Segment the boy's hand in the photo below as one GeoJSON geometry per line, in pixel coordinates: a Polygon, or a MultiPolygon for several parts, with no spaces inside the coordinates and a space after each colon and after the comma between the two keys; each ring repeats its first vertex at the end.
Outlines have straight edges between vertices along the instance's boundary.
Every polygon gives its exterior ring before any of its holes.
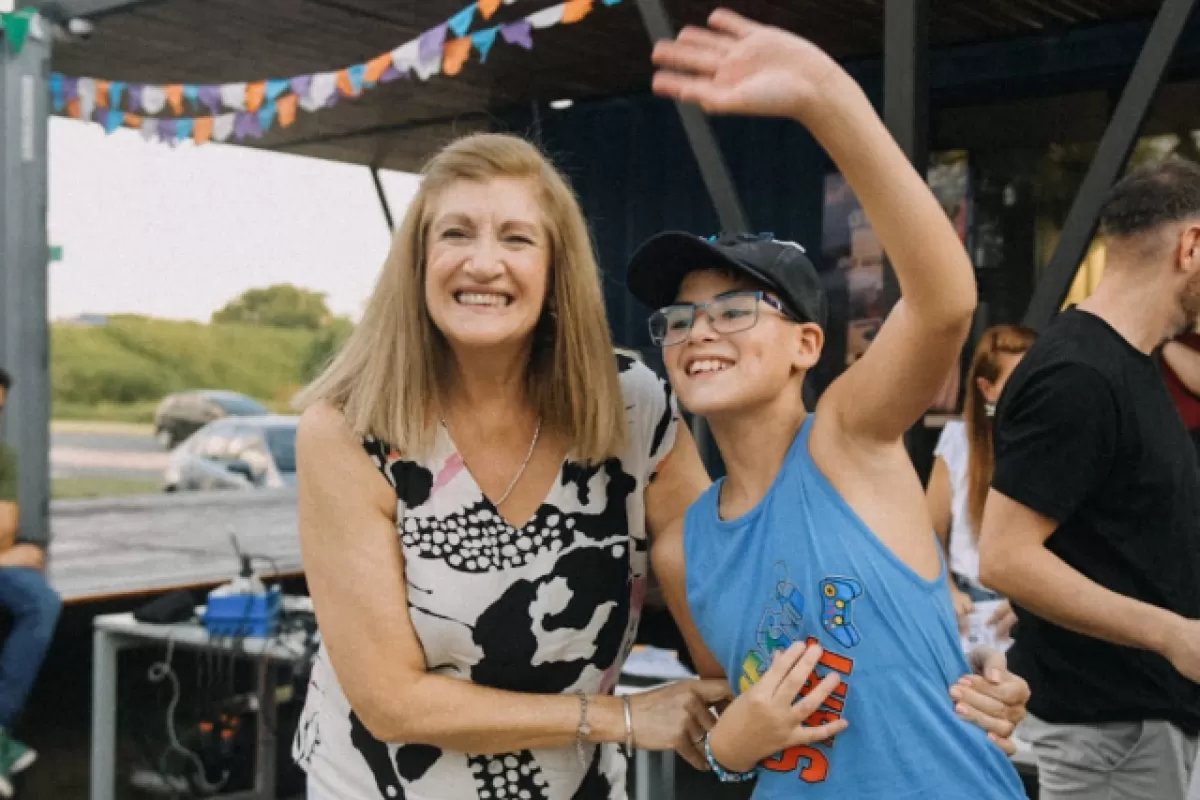
{"type": "Polygon", "coordinates": [[[806,114],[847,76],[838,64],[815,45],[788,32],[752,21],[724,8],[712,12],[707,28],[686,26],[674,41],[661,41],[655,46],[652,59],[661,68],[653,79],[653,88],[657,93],[685,102],[695,103],[709,113],[805,118],[806,114]]]}
{"type": "Polygon", "coordinates": [[[820,706],[840,682],[840,676],[832,672],[815,685],[805,697],[796,702],[803,687],[808,683],[822,652],[821,647],[795,643],[785,651],[777,652],[770,667],[758,682],[732,702],[711,732],[710,743],[715,759],[724,769],[739,772],[749,771],[763,758],[790,747],[827,740],[846,729],[847,722],[819,712],[820,706]]]}

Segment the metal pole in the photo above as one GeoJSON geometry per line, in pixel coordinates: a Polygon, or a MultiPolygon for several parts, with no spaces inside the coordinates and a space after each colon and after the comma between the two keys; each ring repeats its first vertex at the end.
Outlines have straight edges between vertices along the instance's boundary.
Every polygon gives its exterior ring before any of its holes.
{"type": "MultiPolygon", "coordinates": [[[[884,122],[919,174],[925,175],[928,167],[929,76],[928,71],[928,0],[886,0],[884,11],[884,122]]],[[[889,264],[884,271],[884,289],[888,309],[899,299],[901,291],[889,264]]]]}
{"type": "MultiPolygon", "coordinates": [[[[700,108],[690,104],[676,103],[679,115],[705,184],[718,216],[722,230],[732,232],[749,232],[749,222],[742,208],[735,185],[708,119],[700,108]]],[[[672,38],[676,33],[661,0],[638,0],[638,7],[652,42],[672,38]]]]}
{"type": "Polygon", "coordinates": [[[35,18],[21,52],[14,56],[10,43],[0,34],[0,175],[4,176],[0,189],[0,362],[16,379],[0,428],[1,436],[17,448],[20,467],[19,500],[21,522],[19,539],[41,543],[49,542],[49,425],[51,401],[49,367],[47,201],[50,36],[44,21],[35,18]]]}
{"type": "Polygon", "coordinates": [[[377,194],[386,223],[390,231],[394,231],[395,227],[394,220],[389,202],[387,198],[379,176],[379,172],[377,167],[369,167],[375,189],[377,194]]]}
{"type": "Polygon", "coordinates": [[[1059,310],[1097,229],[1099,215],[1109,191],[1124,167],[1159,86],[1162,82],[1185,27],[1195,7],[1196,0],[1165,0],[1161,6],[1128,81],[1068,214],[1056,249],[1036,287],[1024,320],[1025,324],[1036,329],[1043,327],[1059,310]]]}

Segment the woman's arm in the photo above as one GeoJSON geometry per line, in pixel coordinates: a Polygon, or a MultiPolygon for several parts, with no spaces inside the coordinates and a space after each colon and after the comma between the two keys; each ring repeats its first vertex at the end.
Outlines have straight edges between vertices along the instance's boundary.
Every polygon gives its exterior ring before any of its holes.
{"type": "MultiPolygon", "coordinates": [[[[498,690],[427,672],[424,654],[407,609],[404,560],[395,527],[396,495],[375,469],[338,411],[319,404],[304,413],[298,433],[300,536],[307,577],[325,645],[345,695],[367,729],[379,740],[429,744],[448,749],[483,754],[528,749],[573,746],[580,725],[581,703],[577,696],[528,694],[498,690]]],[[[650,749],[680,749],[686,757],[690,730],[711,720],[707,706],[728,696],[728,690],[719,682],[686,682],[662,691],[641,694],[632,699],[634,731],[638,745],[650,749]]],[[[591,730],[588,742],[624,742],[624,711],[619,698],[589,697],[587,717],[591,730]]]]}
{"type": "Polygon", "coordinates": [[[943,458],[939,457],[935,459],[926,491],[926,500],[935,532],[940,541],[945,552],[949,554],[949,539],[952,519],[951,502],[952,491],[948,466],[943,458]]]}
{"type": "MultiPolygon", "coordinates": [[[[951,502],[952,492],[948,466],[943,458],[936,457],[926,492],[926,499],[935,532],[948,559],[952,516],[951,502]]],[[[956,586],[950,571],[946,569],[946,576],[960,633],[965,634],[969,631],[969,615],[974,609],[974,604],[970,597],[956,586]]]]}

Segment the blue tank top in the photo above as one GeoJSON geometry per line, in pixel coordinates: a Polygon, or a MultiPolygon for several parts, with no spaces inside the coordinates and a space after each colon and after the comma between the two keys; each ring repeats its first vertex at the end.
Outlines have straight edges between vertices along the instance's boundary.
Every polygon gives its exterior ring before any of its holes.
{"type": "Polygon", "coordinates": [[[808,445],[813,416],[808,416],[770,490],[755,508],[737,520],[723,521],[718,516],[719,481],[687,511],[685,541],[688,606],[706,644],[724,668],[734,691],[739,694],[759,679],[774,653],[797,641],[817,641],[825,651],[816,673],[839,672],[842,682],[811,724],[845,717],[850,727],[831,742],[791,748],[760,763],[754,798],[933,800],[1023,800],[1026,796],[1013,765],[979,728],[957,718],[948,688],[970,670],[960,644],[944,573],[933,581],[923,579],[892,553],[851,509],[813,462],[808,445]]]}

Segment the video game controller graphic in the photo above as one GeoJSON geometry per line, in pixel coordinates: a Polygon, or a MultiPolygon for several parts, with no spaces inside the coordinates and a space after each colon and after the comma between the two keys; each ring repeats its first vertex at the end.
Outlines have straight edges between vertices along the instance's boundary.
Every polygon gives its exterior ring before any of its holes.
{"type": "Polygon", "coordinates": [[[864,593],[862,586],[856,579],[836,577],[822,580],[820,586],[822,601],[822,624],[826,631],[839,643],[847,648],[855,646],[861,641],[861,635],[853,624],[851,616],[851,603],[864,593]]]}

